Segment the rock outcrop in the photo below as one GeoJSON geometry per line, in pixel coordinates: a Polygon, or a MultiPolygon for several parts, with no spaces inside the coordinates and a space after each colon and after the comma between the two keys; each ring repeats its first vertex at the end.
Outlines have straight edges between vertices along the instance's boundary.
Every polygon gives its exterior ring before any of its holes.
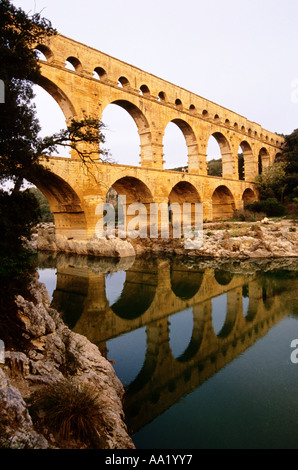
{"type": "Polygon", "coordinates": [[[237,259],[242,260],[246,259],[279,258],[294,258],[298,257],[298,232],[293,224],[287,220],[283,220],[278,222],[274,221],[266,222],[247,223],[227,222],[204,224],[204,229],[200,239],[199,237],[190,239],[159,239],[151,240],[145,239],[129,240],[134,246],[137,256],[149,251],[155,253],[161,253],[179,255],[189,257],[223,259],[237,259]]]}
{"type": "MultiPolygon", "coordinates": [[[[28,299],[18,295],[15,300],[17,316],[16,320],[20,326],[26,346],[21,351],[16,348],[5,351],[5,363],[0,366],[0,407],[1,411],[0,424],[0,447],[19,448],[61,448],[61,443],[49,430],[45,429],[32,421],[27,403],[34,393],[43,387],[57,382],[62,379],[70,377],[78,383],[91,385],[98,394],[101,413],[101,424],[98,430],[101,443],[99,448],[114,449],[133,449],[134,445],[127,432],[123,414],[122,401],[124,390],[110,362],[103,357],[96,346],[83,336],[73,332],[63,323],[58,312],[50,307],[50,298],[44,285],[35,280],[29,285],[28,299]]],[[[74,442],[63,442],[62,447],[81,448],[82,443],[74,442]]]]}
{"type": "Polygon", "coordinates": [[[105,238],[99,238],[95,237],[87,241],[83,240],[70,240],[55,234],[55,227],[51,224],[41,224],[29,244],[31,248],[40,251],[51,251],[111,258],[120,258],[131,257],[147,253],[161,253],[204,258],[234,258],[242,259],[298,257],[298,232],[294,223],[289,220],[276,221],[265,218],[262,222],[221,222],[204,224],[204,230],[199,238],[197,234],[190,238],[171,238],[167,239],[133,238],[121,239],[113,237],[105,238]]]}
{"type": "Polygon", "coordinates": [[[101,257],[122,258],[135,256],[135,252],[133,246],[126,240],[110,236],[107,238],[99,238],[95,236],[87,240],[78,240],[69,238],[56,234],[54,224],[49,223],[39,225],[30,242],[29,246],[34,249],[40,251],[48,251],[70,253],[74,253],[80,255],[85,255],[101,257]]]}

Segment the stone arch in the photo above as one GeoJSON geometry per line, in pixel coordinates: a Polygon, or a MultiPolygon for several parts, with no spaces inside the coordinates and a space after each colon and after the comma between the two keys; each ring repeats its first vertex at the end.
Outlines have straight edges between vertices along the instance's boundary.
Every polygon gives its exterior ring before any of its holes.
{"type": "Polygon", "coordinates": [[[66,60],[66,64],[67,62],[71,64],[76,72],[81,72],[83,68],[81,63],[79,59],[73,56],[69,56],[66,60]]]}
{"type": "Polygon", "coordinates": [[[65,236],[69,238],[85,239],[87,236],[87,224],[84,209],[81,201],[76,191],[71,187],[69,183],[59,176],[46,169],[31,172],[29,181],[35,185],[43,194],[49,202],[50,209],[53,214],[55,221],[55,229],[57,234],[65,236]]]}
{"type": "Polygon", "coordinates": [[[122,76],[118,79],[118,86],[125,88],[129,88],[130,87],[130,83],[128,79],[126,77],[122,76]]]}
{"type": "Polygon", "coordinates": [[[68,121],[77,116],[77,113],[74,106],[72,102],[68,97],[65,92],[49,79],[43,76],[40,76],[36,84],[40,86],[52,96],[58,104],[64,115],[67,122],[68,121]]]}
{"type": "Polygon", "coordinates": [[[212,204],[213,220],[225,220],[230,218],[233,216],[235,208],[235,201],[233,196],[231,192],[226,185],[220,185],[214,190],[212,197],[212,204]]]}
{"type": "Polygon", "coordinates": [[[140,89],[140,94],[144,96],[148,96],[150,95],[150,91],[148,86],[144,84],[142,86],[141,84],[139,91],[140,89]]]}
{"type": "Polygon", "coordinates": [[[139,233],[144,235],[149,233],[148,230],[150,222],[150,205],[153,201],[153,197],[151,192],[147,185],[139,179],[129,176],[125,176],[115,181],[111,186],[116,192],[119,198],[119,208],[118,206],[119,216],[124,222],[124,228],[128,229],[132,228],[134,218],[139,216],[139,223],[138,227],[139,233]],[[138,212],[138,206],[132,206],[135,204],[140,204],[144,205],[140,207],[143,211],[142,213],[138,212]]]}
{"type": "Polygon", "coordinates": [[[134,104],[129,101],[125,100],[115,100],[108,104],[113,104],[119,106],[125,110],[131,116],[134,121],[136,125],[140,140],[141,160],[141,166],[147,166],[151,164],[153,160],[152,147],[151,145],[152,143],[151,129],[150,128],[149,123],[143,112],[134,104]]]}
{"type": "Polygon", "coordinates": [[[262,147],[259,152],[258,157],[258,174],[262,174],[265,169],[269,167],[270,161],[270,156],[268,151],[267,148],[263,147],[262,147]]]}
{"type": "Polygon", "coordinates": [[[177,98],[175,101],[175,108],[179,110],[182,110],[183,109],[183,105],[181,100],[177,98]]]}
{"type": "Polygon", "coordinates": [[[274,161],[277,161],[281,159],[283,155],[282,152],[278,151],[275,155],[274,157],[274,161]]]}
{"type": "Polygon", "coordinates": [[[158,101],[162,102],[166,102],[168,101],[167,96],[167,94],[165,92],[161,91],[160,93],[159,91],[158,97],[158,101]]]}
{"type": "Polygon", "coordinates": [[[227,137],[221,132],[217,131],[217,132],[212,133],[208,140],[209,142],[210,137],[213,137],[217,142],[220,148],[220,150],[222,158],[222,176],[226,178],[233,178],[234,172],[233,162],[232,155],[231,146],[227,137]]]}
{"type": "Polygon", "coordinates": [[[52,59],[53,61],[54,55],[51,49],[47,46],[42,44],[38,44],[34,49],[42,53],[48,62],[51,62],[52,59]]]}
{"type": "Polygon", "coordinates": [[[101,67],[95,67],[93,73],[93,78],[95,78],[101,80],[105,80],[107,77],[107,72],[101,67]]]}
{"type": "Polygon", "coordinates": [[[244,178],[242,179],[249,180],[254,180],[255,177],[257,173],[256,171],[253,153],[252,149],[250,145],[247,141],[246,142],[245,140],[240,143],[239,148],[240,146],[243,156],[244,174],[244,178]]]}
{"type": "MultiPolygon", "coordinates": [[[[170,223],[172,227],[175,227],[175,223],[181,225],[182,216],[183,212],[183,203],[191,204],[190,218],[189,222],[194,229],[196,223],[195,216],[195,203],[201,203],[201,199],[199,194],[195,187],[190,183],[186,181],[181,181],[174,186],[171,191],[168,199],[169,209],[172,205],[172,208],[169,213],[170,217],[170,223]],[[179,204],[179,210],[173,209],[173,204],[179,204]]],[[[187,225],[187,215],[184,221],[187,225]]]]}
{"type": "Polygon", "coordinates": [[[199,157],[199,153],[198,142],[195,134],[191,126],[185,121],[176,117],[175,119],[171,120],[170,122],[176,125],[181,131],[185,139],[185,143],[187,148],[188,170],[190,172],[197,167],[199,157]]]}
{"type": "Polygon", "coordinates": [[[249,204],[256,201],[257,200],[257,196],[255,192],[250,188],[248,188],[243,192],[242,199],[244,208],[249,204]]]}

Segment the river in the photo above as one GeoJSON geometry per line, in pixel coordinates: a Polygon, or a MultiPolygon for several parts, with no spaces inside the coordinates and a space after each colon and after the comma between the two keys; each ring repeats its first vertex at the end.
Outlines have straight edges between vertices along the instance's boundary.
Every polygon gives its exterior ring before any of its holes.
{"type": "Polygon", "coordinates": [[[298,449],[298,365],[292,341],[298,337],[298,260],[229,262],[223,263],[176,257],[151,257],[111,260],[39,253],[38,260],[40,279],[46,286],[52,298],[52,304],[63,316],[63,320],[72,330],[85,336],[111,361],[126,390],[124,404],[127,426],[137,449],[298,449]]]}

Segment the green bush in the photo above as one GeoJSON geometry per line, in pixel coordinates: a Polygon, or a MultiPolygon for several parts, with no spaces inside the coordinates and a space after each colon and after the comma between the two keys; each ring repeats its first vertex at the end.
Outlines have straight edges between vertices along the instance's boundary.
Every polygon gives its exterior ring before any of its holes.
{"type": "Polygon", "coordinates": [[[247,206],[246,209],[252,212],[262,212],[266,214],[267,216],[272,217],[284,216],[286,211],[284,206],[275,198],[268,198],[268,199],[257,201],[247,206]]]}

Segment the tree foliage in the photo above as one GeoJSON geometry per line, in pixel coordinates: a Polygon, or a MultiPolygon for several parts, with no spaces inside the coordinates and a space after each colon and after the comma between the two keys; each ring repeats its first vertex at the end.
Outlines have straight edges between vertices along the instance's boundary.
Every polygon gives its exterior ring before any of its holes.
{"type": "Polygon", "coordinates": [[[264,172],[256,177],[256,180],[260,198],[262,200],[269,198],[275,198],[279,200],[279,201],[283,201],[286,187],[286,166],[285,162],[277,161],[271,166],[265,169],[264,172]]]}
{"type": "Polygon", "coordinates": [[[33,48],[45,38],[57,33],[49,21],[36,14],[30,16],[21,9],[16,7],[8,0],[0,0],[0,78],[5,84],[5,103],[0,104],[0,182],[2,186],[0,195],[1,235],[0,251],[1,261],[0,283],[6,273],[13,277],[27,269],[29,257],[22,243],[22,238],[28,236],[32,227],[40,218],[38,206],[33,194],[27,191],[19,193],[24,180],[38,180],[39,175],[47,171],[39,163],[40,157],[49,155],[56,151],[58,146],[68,146],[77,151],[78,155],[86,165],[91,160],[106,158],[106,152],[99,149],[99,145],[104,141],[103,124],[96,118],[85,116],[80,121],[72,120],[67,129],[45,138],[40,137],[40,126],[33,101],[34,94],[33,87],[34,83],[38,83],[41,73],[37,53],[33,48]],[[7,180],[13,181],[13,190],[6,189],[3,185],[7,180]]]}
{"type": "Polygon", "coordinates": [[[279,160],[283,162],[285,166],[286,177],[285,181],[286,185],[285,192],[285,196],[292,200],[295,198],[298,198],[298,128],[289,135],[285,136],[285,145],[279,160]]]}

